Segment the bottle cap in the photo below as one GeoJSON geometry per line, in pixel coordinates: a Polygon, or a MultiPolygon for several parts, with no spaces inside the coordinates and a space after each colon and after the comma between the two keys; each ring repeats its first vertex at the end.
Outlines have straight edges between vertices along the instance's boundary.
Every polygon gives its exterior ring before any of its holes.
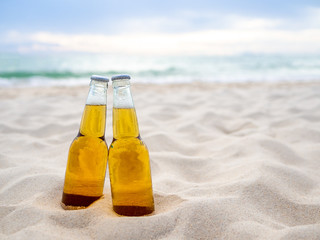
{"type": "Polygon", "coordinates": [[[119,80],[125,80],[125,79],[129,80],[132,78],[128,75],[122,74],[124,75],[117,75],[112,77],[111,79],[112,81],[119,80]]]}
{"type": "Polygon", "coordinates": [[[92,75],[91,78],[91,80],[99,81],[104,82],[109,82],[109,78],[108,78],[104,76],[96,75],[92,75]]]}

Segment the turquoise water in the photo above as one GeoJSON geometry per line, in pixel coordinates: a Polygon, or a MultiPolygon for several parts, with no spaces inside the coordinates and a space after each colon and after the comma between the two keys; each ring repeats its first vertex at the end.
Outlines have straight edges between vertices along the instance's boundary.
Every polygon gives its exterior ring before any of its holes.
{"type": "Polygon", "coordinates": [[[208,82],[246,82],[299,81],[320,80],[320,56],[314,56],[308,55],[304,56],[274,55],[252,55],[228,56],[183,56],[178,57],[170,56],[153,57],[149,56],[116,56],[100,54],[60,53],[54,54],[0,54],[0,87],[23,86],[64,85],[79,85],[88,84],[90,75],[95,74],[105,75],[110,77],[115,74],[128,73],[137,82],[164,84],[169,83],[181,83],[197,81],[208,82]]]}

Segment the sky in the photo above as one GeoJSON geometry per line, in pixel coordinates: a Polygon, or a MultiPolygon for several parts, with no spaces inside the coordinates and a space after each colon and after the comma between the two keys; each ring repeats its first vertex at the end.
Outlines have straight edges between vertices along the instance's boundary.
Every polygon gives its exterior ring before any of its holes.
{"type": "Polygon", "coordinates": [[[248,0],[237,1],[225,0],[171,0],[154,1],[150,0],[93,0],[89,1],[63,0],[0,0],[0,51],[25,53],[34,52],[85,52],[119,54],[148,55],[230,55],[251,53],[276,54],[320,54],[320,0],[281,0],[258,1],[248,0]]]}

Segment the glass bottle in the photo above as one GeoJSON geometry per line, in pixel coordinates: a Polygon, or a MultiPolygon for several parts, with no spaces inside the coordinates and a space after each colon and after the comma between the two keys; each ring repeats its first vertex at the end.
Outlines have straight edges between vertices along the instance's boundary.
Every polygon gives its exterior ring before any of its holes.
{"type": "Polygon", "coordinates": [[[69,150],[68,161],[66,169],[64,186],[61,206],[65,209],[72,209],[85,208],[98,199],[103,195],[103,191],[108,153],[108,149],[105,140],[106,105],[107,101],[107,91],[109,78],[93,75],[91,78],[90,87],[78,134],[72,143],[69,150]]]}
{"type": "Polygon", "coordinates": [[[121,215],[134,216],[146,215],[154,211],[154,204],[149,156],[148,150],[145,144],[142,140],[140,136],[137,118],[130,88],[130,76],[126,75],[112,76],[113,96],[113,141],[110,146],[108,162],[111,188],[112,194],[113,208],[115,212],[121,215]]]}

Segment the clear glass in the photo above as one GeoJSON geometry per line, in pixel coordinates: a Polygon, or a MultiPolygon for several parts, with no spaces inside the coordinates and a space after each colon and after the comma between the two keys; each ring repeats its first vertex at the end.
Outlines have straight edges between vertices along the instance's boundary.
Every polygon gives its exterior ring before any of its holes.
{"type": "Polygon", "coordinates": [[[73,141],[69,150],[68,161],[65,175],[65,179],[62,200],[62,207],[66,209],[72,209],[85,208],[98,199],[103,195],[103,191],[108,153],[108,149],[105,140],[106,107],[107,99],[107,82],[91,80],[90,89],[80,125],[79,133],[73,141]]]}
{"type": "Polygon", "coordinates": [[[115,212],[121,215],[134,216],[146,215],[154,211],[154,204],[151,175],[149,155],[147,147],[140,136],[137,118],[130,89],[130,81],[126,79],[113,81],[113,143],[110,145],[108,162],[111,188],[112,194],[113,208],[115,212]]]}

